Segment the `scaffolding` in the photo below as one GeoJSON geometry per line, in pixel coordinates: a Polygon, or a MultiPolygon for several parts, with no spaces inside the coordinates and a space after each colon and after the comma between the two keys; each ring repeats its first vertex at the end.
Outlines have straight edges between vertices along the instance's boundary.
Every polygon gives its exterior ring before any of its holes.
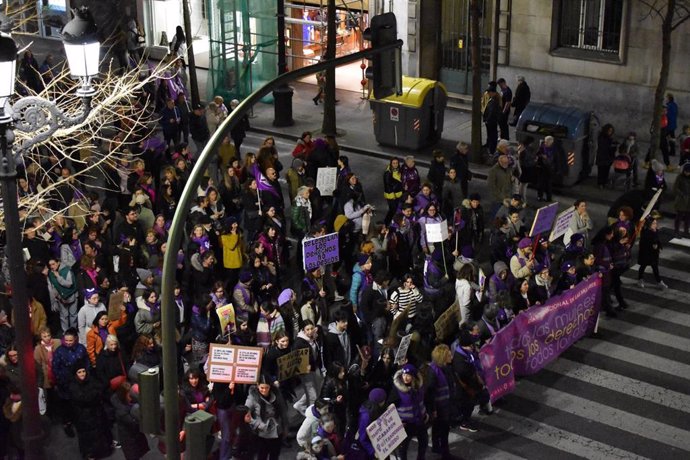
{"type": "MultiPolygon", "coordinates": [[[[216,95],[222,95],[226,100],[244,98],[256,89],[277,76],[278,68],[276,21],[277,12],[275,0],[214,0],[206,3],[209,26],[209,73],[211,85],[207,85],[208,90],[207,99],[211,99],[216,95]]],[[[287,0],[285,4],[285,14],[288,67],[294,69],[309,65],[319,59],[326,46],[327,14],[326,0],[307,1],[287,0]]],[[[336,0],[336,6],[339,10],[338,25],[339,30],[354,31],[350,40],[357,43],[337,55],[358,51],[362,45],[361,31],[365,27],[367,0],[336,0]]],[[[338,40],[338,46],[342,48],[346,44],[344,40],[338,40]]],[[[269,97],[263,102],[271,102],[269,97]]]]}

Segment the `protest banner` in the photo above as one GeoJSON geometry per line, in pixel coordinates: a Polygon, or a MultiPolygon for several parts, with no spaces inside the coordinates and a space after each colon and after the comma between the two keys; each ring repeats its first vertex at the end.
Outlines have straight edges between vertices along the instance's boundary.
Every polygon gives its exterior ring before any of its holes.
{"type": "Polygon", "coordinates": [[[223,335],[234,332],[236,329],[236,323],[234,307],[231,303],[223,306],[216,308],[216,312],[219,318],[221,329],[223,335]]]}
{"type": "Polygon", "coordinates": [[[448,337],[453,336],[458,326],[459,307],[455,301],[447,310],[438,317],[434,324],[435,331],[437,340],[443,341],[448,337]]]}
{"type": "Polygon", "coordinates": [[[570,226],[570,224],[576,211],[576,207],[572,206],[558,214],[555,220],[555,223],[551,232],[549,239],[550,242],[552,242],[566,233],[570,226]]]}
{"type": "Polygon", "coordinates": [[[529,235],[530,238],[543,233],[550,232],[552,226],[558,210],[558,203],[556,202],[538,209],[535,216],[529,235]]]}
{"type": "Polygon", "coordinates": [[[396,353],[394,362],[399,365],[403,363],[406,358],[407,353],[411,340],[412,334],[408,334],[402,338],[396,353]]]}
{"type": "Polygon", "coordinates": [[[227,345],[212,343],[209,350],[208,365],[209,365],[208,380],[211,382],[219,382],[249,384],[254,384],[258,383],[263,351],[261,347],[250,347],[227,345]]]}
{"type": "Polygon", "coordinates": [[[108,318],[111,322],[119,319],[121,315],[121,307],[124,303],[124,292],[118,290],[118,291],[112,293],[109,299],[108,310],[108,318]]]}
{"type": "Polygon", "coordinates": [[[336,188],[337,184],[337,167],[321,167],[317,169],[316,186],[322,196],[332,196],[336,188]]]}
{"type": "Polygon", "coordinates": [[[445,219],[443,222],[437,223],[429,223],[425,224],[426,237],[428,243],[443,242],[447,240],[449,236],[447,222],[445,219]]]}
{"type": "Polygon", "coordinates": [[[552,298],[542,306],[534,306],[520,313],[505,327],[480,349],[480,359],[484,373],[483,377],[492,402],[513,391],[515,387],[515,376],[533,375],[553,361],[579,339],[593,331],[597,322],[601,301],[601,278],[593,276],[558,296],[552,298]]]}
{"type": "Polygon", "coordinates": [[[339,260],[339,254],[338,233],[331,233],[318,238],[305,239],[302,241],[303,251],[303,266],[305,271],[311,271],[318,267],[338,262],[339,260]]]}
{"type": "Polygon", "coordinates": [[[644,211],[640,219],[640,220],[644,220],[650,214],[657,202],[663,190],[663,188],[659,188],[659,189],[653,196],[644,211]]]}
{"type": "Polygon", "coordinates": [[[277,359],[278,371],[278,380],[283,381],[296,375],[305,374],[309,372],[309,348],[300,348],[292,351],[277,359]]]}
{"type": "Polygon", "coordinates": [[[379,418],[367,426],[366,430],[370,441],[375,451],[377,458],[381,460],[386,458],[406,439],[407,435],[396,408],[392,403],[379,418]]]}

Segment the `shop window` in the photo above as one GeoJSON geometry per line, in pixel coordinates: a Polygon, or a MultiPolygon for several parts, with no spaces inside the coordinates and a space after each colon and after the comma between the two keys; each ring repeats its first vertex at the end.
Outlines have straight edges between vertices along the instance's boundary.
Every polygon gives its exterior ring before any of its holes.
{"type": "Polygon", "coordinates": [[[628,0],[555,0],[552,25],[552,54],[587,60],[599,60],[622,63],[625,46],[625,36],[624,32],[628,0]]]}

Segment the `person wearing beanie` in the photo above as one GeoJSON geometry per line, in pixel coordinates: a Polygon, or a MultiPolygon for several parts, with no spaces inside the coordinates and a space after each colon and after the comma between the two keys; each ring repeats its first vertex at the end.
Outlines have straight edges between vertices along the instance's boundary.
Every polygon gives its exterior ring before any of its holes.
{"type": "Polygon", "coordinates": [[[457,340],[453,344],[451,348],[453,353],[452,360],[452,367],[460,383],[459,390],[459,407],[460,429],[464,431],[476,432],[478,430],[471,419],[471,417],[475,405],[479,404],[483,411],[489,415],[493,412],[490,401],[489,394],[483,382],[481,365],[475,345],[476,339],[473,335],[469,326],[463,325],[460,329],[457,340]]]}
{"type": "Polygon", "coordinates": [[[514,278],[531,278],[536,262],[532,253],[532,242],[530,238],[525,237],[518,242],[516,254],[511,257],[510,262],[510,269],[514,278]]]}
{"type": "Polygon", "coordinates": [[[90,329],[96,316],[100,312],[106,312],[106,307],[100,300],[100,296],[97,289],[93,288],[94,289],[87,289],[84,294],[85,303],[79,311],[77,315],[77,319],[79,334],[79,339],[80,343],[85,344],[87,343],[86,338],[87,333],[90,329]]]}
{"type": "Polygon", "coordinates": [[[575,261],[567,261],[562,263],[560,268],[561,274],[557,284],[556,289],[554,294],[558,295],[569,289],[574,288],[577,283],[577,272],[576,265],[575,261]]]}
{"type": "Polygon", "coordinates": [[[305,162],[299,158],[293,159],[291,167],[287,169],[286,178],[288,185],[288,190],[290,201],[292,203],[297,195],[299,187],[306,185],[306,179],[305,162]]]}
{"type": "Polygon", "coordinates": [[[432,360],[429,366],[430,370],[427,374],[428,380],[426,384],[426,404],[431,414],[432,422],[432,452],[440,454],[442,459],[451,459],[448,442],[451,416],[451,396],[454,385],[454,379],[451,366],[453,357],[449,347],[445,343],[435,347],[431,354],[432,360]]]}
{"type": "Polygon", "coordinates": [[[414,365],[407,363],[394,374],[393,382],[394,386],[388,397],[387,403],[395,405],[408,437],[398,447],[396,454],[399,458],[406,459],[408,447],[413,437],[417,438],[418,450],[417,459],[424,459],[428,443],[428,436],[426,427],[429,417],[425,403],[423,381],[422,376],[414,365]]]}
{"type": "Polygon", "coordinates": [[[496,303],[500,295],[505,295],[509,293],[512,279],[508,279],[510,273],[506,264],[502,261],[498,261],[493,264],[493,269],[494,271],[488,282],[488,298],[490,303],[496,303]]]}
{"type": "Polygon", "coordinates": [[[366,428],[372,423],[379,418],[384,411],[387,397],[386,391],[380,388],[374,388],[369,393],[368,400],[362,403],[359,409],[358,420],[358,427],[357,436],[359,445],[363,448],[367,456],[366,458],[372,460],[376,458],[375,454],[375,450],[369,438],[366,428]]]}

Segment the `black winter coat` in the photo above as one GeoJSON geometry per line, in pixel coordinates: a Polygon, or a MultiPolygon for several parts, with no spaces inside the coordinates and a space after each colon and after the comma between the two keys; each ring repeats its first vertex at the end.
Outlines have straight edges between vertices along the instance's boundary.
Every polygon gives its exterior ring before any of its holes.
{"type": "Polygon", "coordinates": [[[139,417],[139,405],[123,403],[116,395],[113,395],[110,400],[115,412],[115,420],[121,445],[122,452],[127,460],[135,460],[141,458],[150,450],[146,436],[140,432],[139,417]]]}
{"type": "Polygon", "coordinates": [[[659,237],[658,231],[653,231],[650,229],[646,228],[642,230],[639,244],[638,263],[640,266],[645,265],[656,265],[659,261],[659,254],[662,247],[659,237]]]}
{"type": "Polygon", "coordinates": [[[109,450],[112,439],[107,417],[103,403],[104,388],[100,381],[92,376],[88,375],[82,382],[76,379],[70,384],[69,391],[72,405],[75,424],[77,431],[80,450],[82,454],[101,455],[109,450]]]}

